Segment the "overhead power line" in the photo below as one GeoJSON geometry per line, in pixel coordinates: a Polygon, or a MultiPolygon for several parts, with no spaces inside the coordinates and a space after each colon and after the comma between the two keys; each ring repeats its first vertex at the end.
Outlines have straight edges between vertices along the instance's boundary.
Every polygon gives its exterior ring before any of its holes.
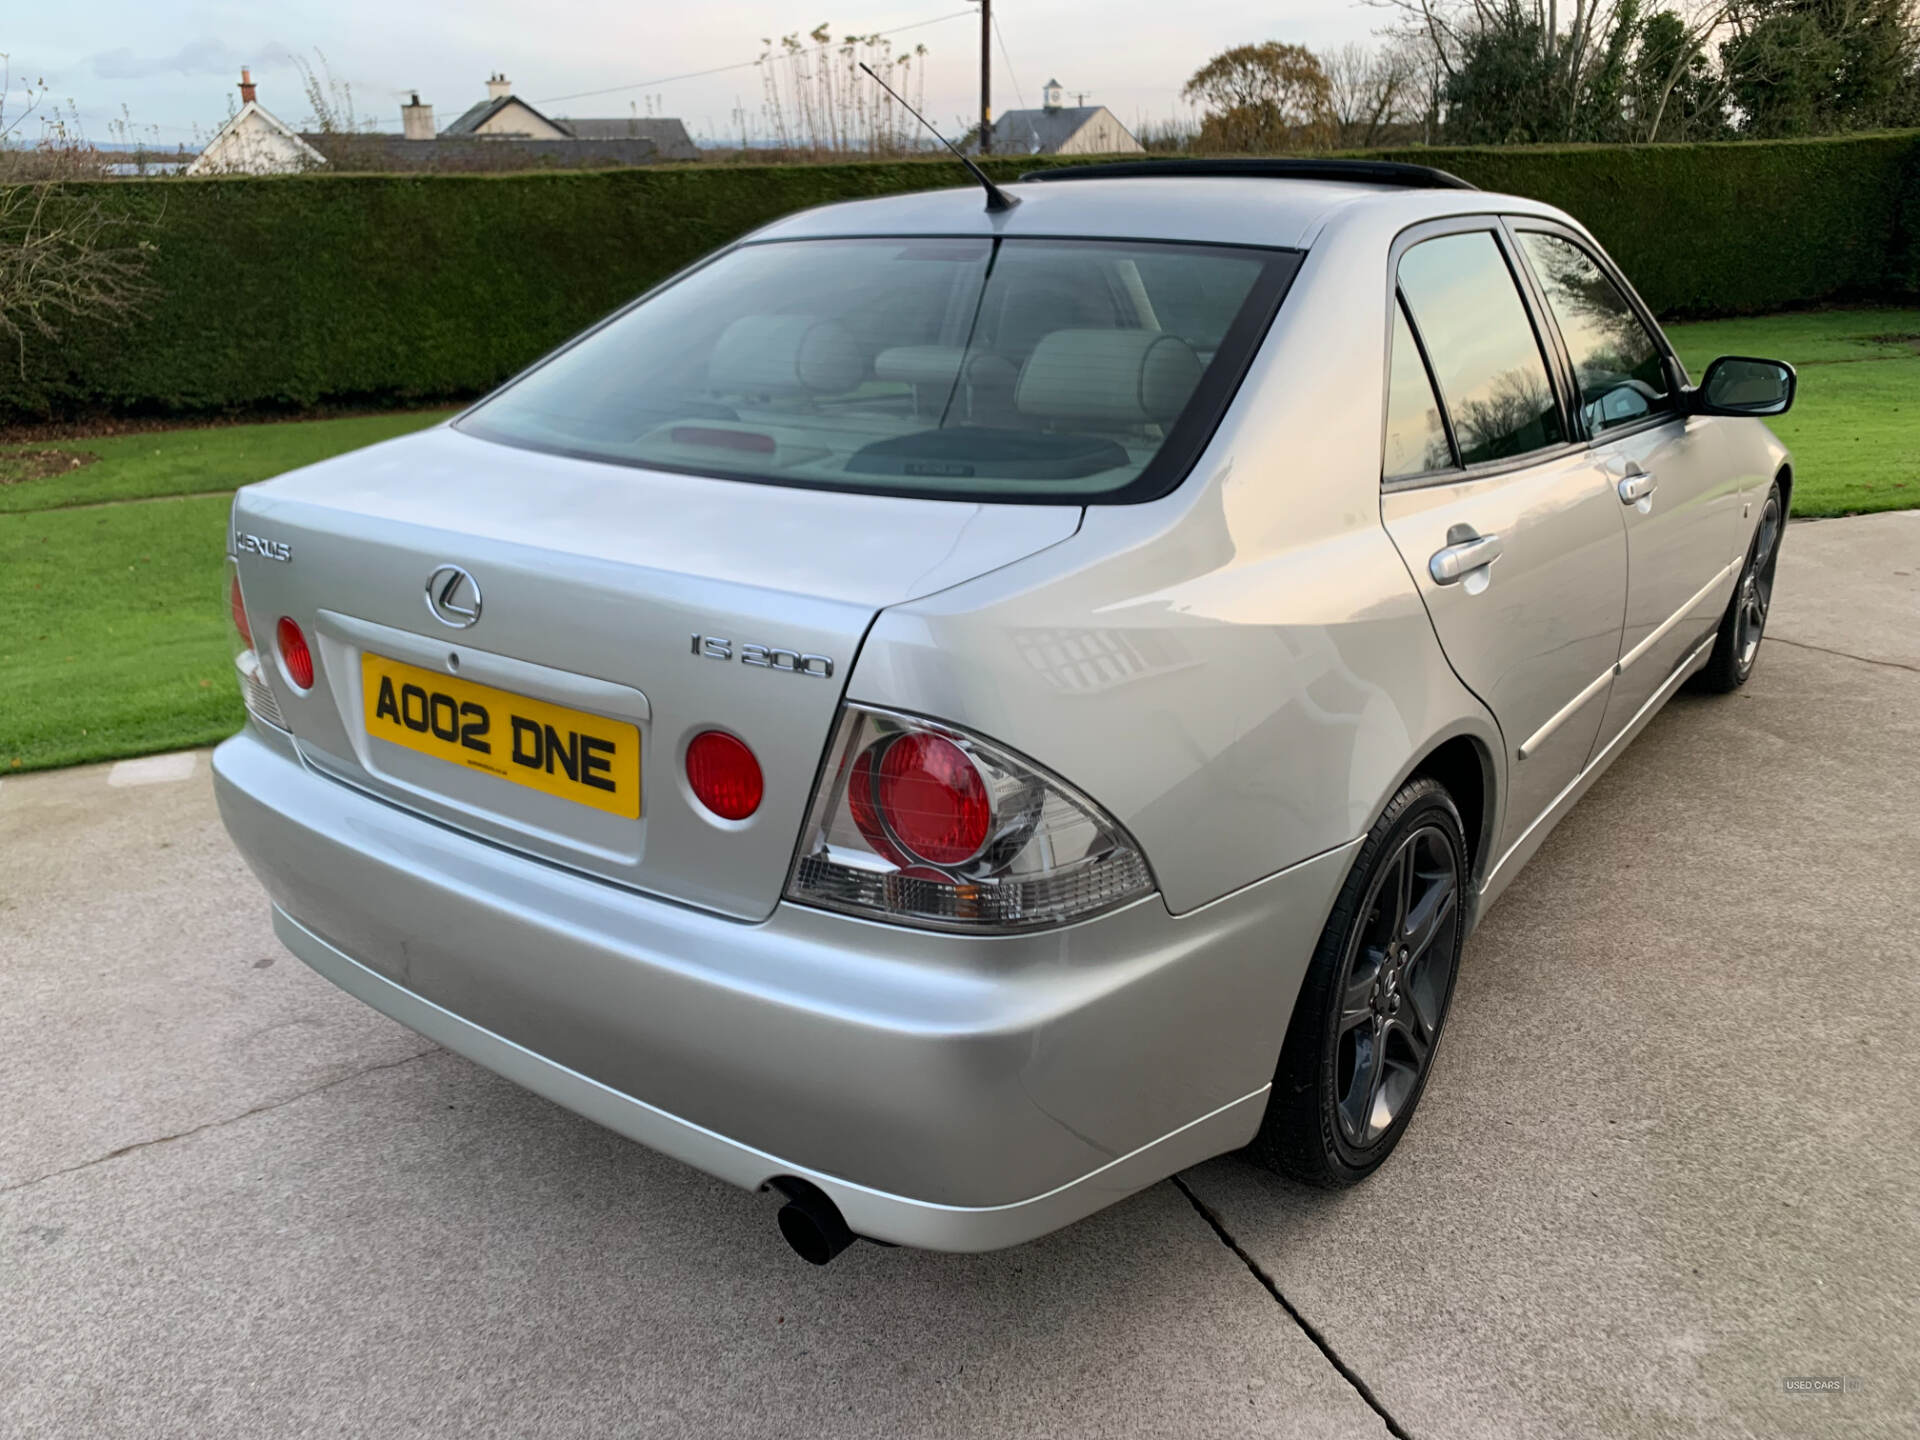
{"type": "MultiPolygon", "coordinates": [[[[540,99],[534,103],[544,105],[641,89],[647,89],[670,83],[756,67],[762,62],[756,59],[640,82],[540,99]]],[[[975,11],[969,10],[918,21],[874,33],[878,37],[885,37],[955,19],[973,15],[975,11]]],[[[834,48],[830,42],[814,48],[823,51],[834,48]]]]}
{"type": "Polygon", "coordinates": [[[991,22],[1009,78],[1022,108],[1027,108],[1023,90],[1017,79],[1000,25],[998,14],[994,14],[991,22]]]}

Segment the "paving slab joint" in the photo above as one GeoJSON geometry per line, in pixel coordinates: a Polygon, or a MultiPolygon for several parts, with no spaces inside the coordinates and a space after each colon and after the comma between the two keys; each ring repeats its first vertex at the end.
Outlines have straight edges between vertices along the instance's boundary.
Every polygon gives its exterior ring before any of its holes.
{"type": "Polygon", "coordinates": [[[190,1138],[209,1131],[222,1128],[283,1108],[366,1076],[397,1068],[431,1056],[446,1053],[440,1046],[430,1046],[400,1059],[369,1066],[335,1078],[300,1093],[251,1108],[234,1115],[208,1121],[174,1133],[129,1143],[99,1156],[37,1176],[0,1186],[0,1195],[8,1194],[103,1164],[136,1152],[190,1138]]]}
{"type": "Polygon", "coordinates": [[[1765,637],[1777,644],[1852,660],[1862,663],[1887,668],[1892,668],[1920,674],[1920,667],[1897,661],[1864,656],[1845,651],[1798,641],[1777,635],[1765,637]]]}
{"type": "Polygon", "coordinates": [[[1410,1433],[1393,1417],[1362,1378],[1345,1363],[1327,1340],[1284,1295],[1275,1280],[1230,1233],[1217,1213],[1193,1191],[1182,1176],[1174,1175],[1171,1180],[1225,1246],[1230,1249],[1360,1397],[1380,1418],[1391,1436],[1398,1440],[1412,1440],[1410,1433]]]}

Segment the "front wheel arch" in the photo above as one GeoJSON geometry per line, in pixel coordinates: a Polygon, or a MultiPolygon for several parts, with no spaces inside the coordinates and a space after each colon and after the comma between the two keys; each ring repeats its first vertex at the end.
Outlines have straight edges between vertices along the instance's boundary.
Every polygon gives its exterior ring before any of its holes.
{"type": "Polygon", "coordinates": [[[1688,682],[1695,690],[1711,694],[1730,694],[1746,684],[1757,660],[1771,598],[1774,575],[1790,509],[1788,483],[1775,478],[1761,501],[1760,513],[1749,536],[1733,590],[1712,641],[1711,653],[1688,682]]]}

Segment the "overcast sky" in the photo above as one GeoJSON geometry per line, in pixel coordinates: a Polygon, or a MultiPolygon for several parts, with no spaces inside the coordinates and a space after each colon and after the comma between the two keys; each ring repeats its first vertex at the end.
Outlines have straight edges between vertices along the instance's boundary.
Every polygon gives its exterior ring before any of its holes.
{"type": "MultiPolygon", "coordinates": [[[[292,57],[323,53],[332,76],[351,87],[355,111],[384,130],[399,130],[398,104],[416,88],[443,125],[484,94],[487,74],[504,69],[518,94],[560,115],[626,115],[633,104],[684,119],[697,136],[736,132],[735,105],[759,111],[759,74],[750,68],[588,97],[558,99],[755,60],[765,38],[808,29],[829,19],[836,35],[911,27],[891,37],[898,48],[927,45],[927,113],[951,135],[977,106],[978,19],[968,0],[764,0],[702,4],[695,0],[469,0],[426,4],[376,0],[272,0],[268,3],[155,3],[151,0],[92,0],[83,4],[21,2],[0,9],[0,51],[10,56],[9,114],[18,111],[23,85],[45,78],[55,100],[74,103],[89,138],[110,141],[109,122],[127,112],[138,138],[193,145],[225,120],[241,65],[251,65],[263,105],[299,127],[310,117],[292,57]]],[[[996,0],[994,10],[1007,58],[995,47],[995,110],[1039,104],[1038,89],[1051,75],[1129,122],[1178,114],[1181,82],[1214,52],[1236,43],[1278,38],[1322,49],[1371,36],[1382,15],[1349,0],[1189,0],[1174,4],[1123,0],[996,0]]]]}

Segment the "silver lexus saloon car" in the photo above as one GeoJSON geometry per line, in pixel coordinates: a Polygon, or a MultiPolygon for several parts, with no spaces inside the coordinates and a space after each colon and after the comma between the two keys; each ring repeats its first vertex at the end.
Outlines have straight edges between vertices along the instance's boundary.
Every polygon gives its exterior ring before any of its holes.
{"type": "Polygon", "coordinates": [[[1059,169],[1018,184],[842,203],[780,220],[704,260],[558,350],[447,424],[245,488],[233,504],[231,614],[248,722],[214,757],[223,820],[268,892],[283,944],[336,985],[443,1045],[604,1125],[742,1187],[779,1192],[781,1232],[819,1264],[859,1237],[944,1250],[990,1250],[1040,1236],[1203,1159],[1236,1148],[1311,1184],[1351,1185],[1385,1161],[1415,1113],[1472,927],[1556,823],[1683,682],[1731,691],[1755,665],[1794,477],[1763,420],[1792,403],[1789,366],[1729,356],[1692,381],[1645,306],[1588,232],[1563,212],[1416,167],[1350,162],[1169,163],[1059,169]]]}

